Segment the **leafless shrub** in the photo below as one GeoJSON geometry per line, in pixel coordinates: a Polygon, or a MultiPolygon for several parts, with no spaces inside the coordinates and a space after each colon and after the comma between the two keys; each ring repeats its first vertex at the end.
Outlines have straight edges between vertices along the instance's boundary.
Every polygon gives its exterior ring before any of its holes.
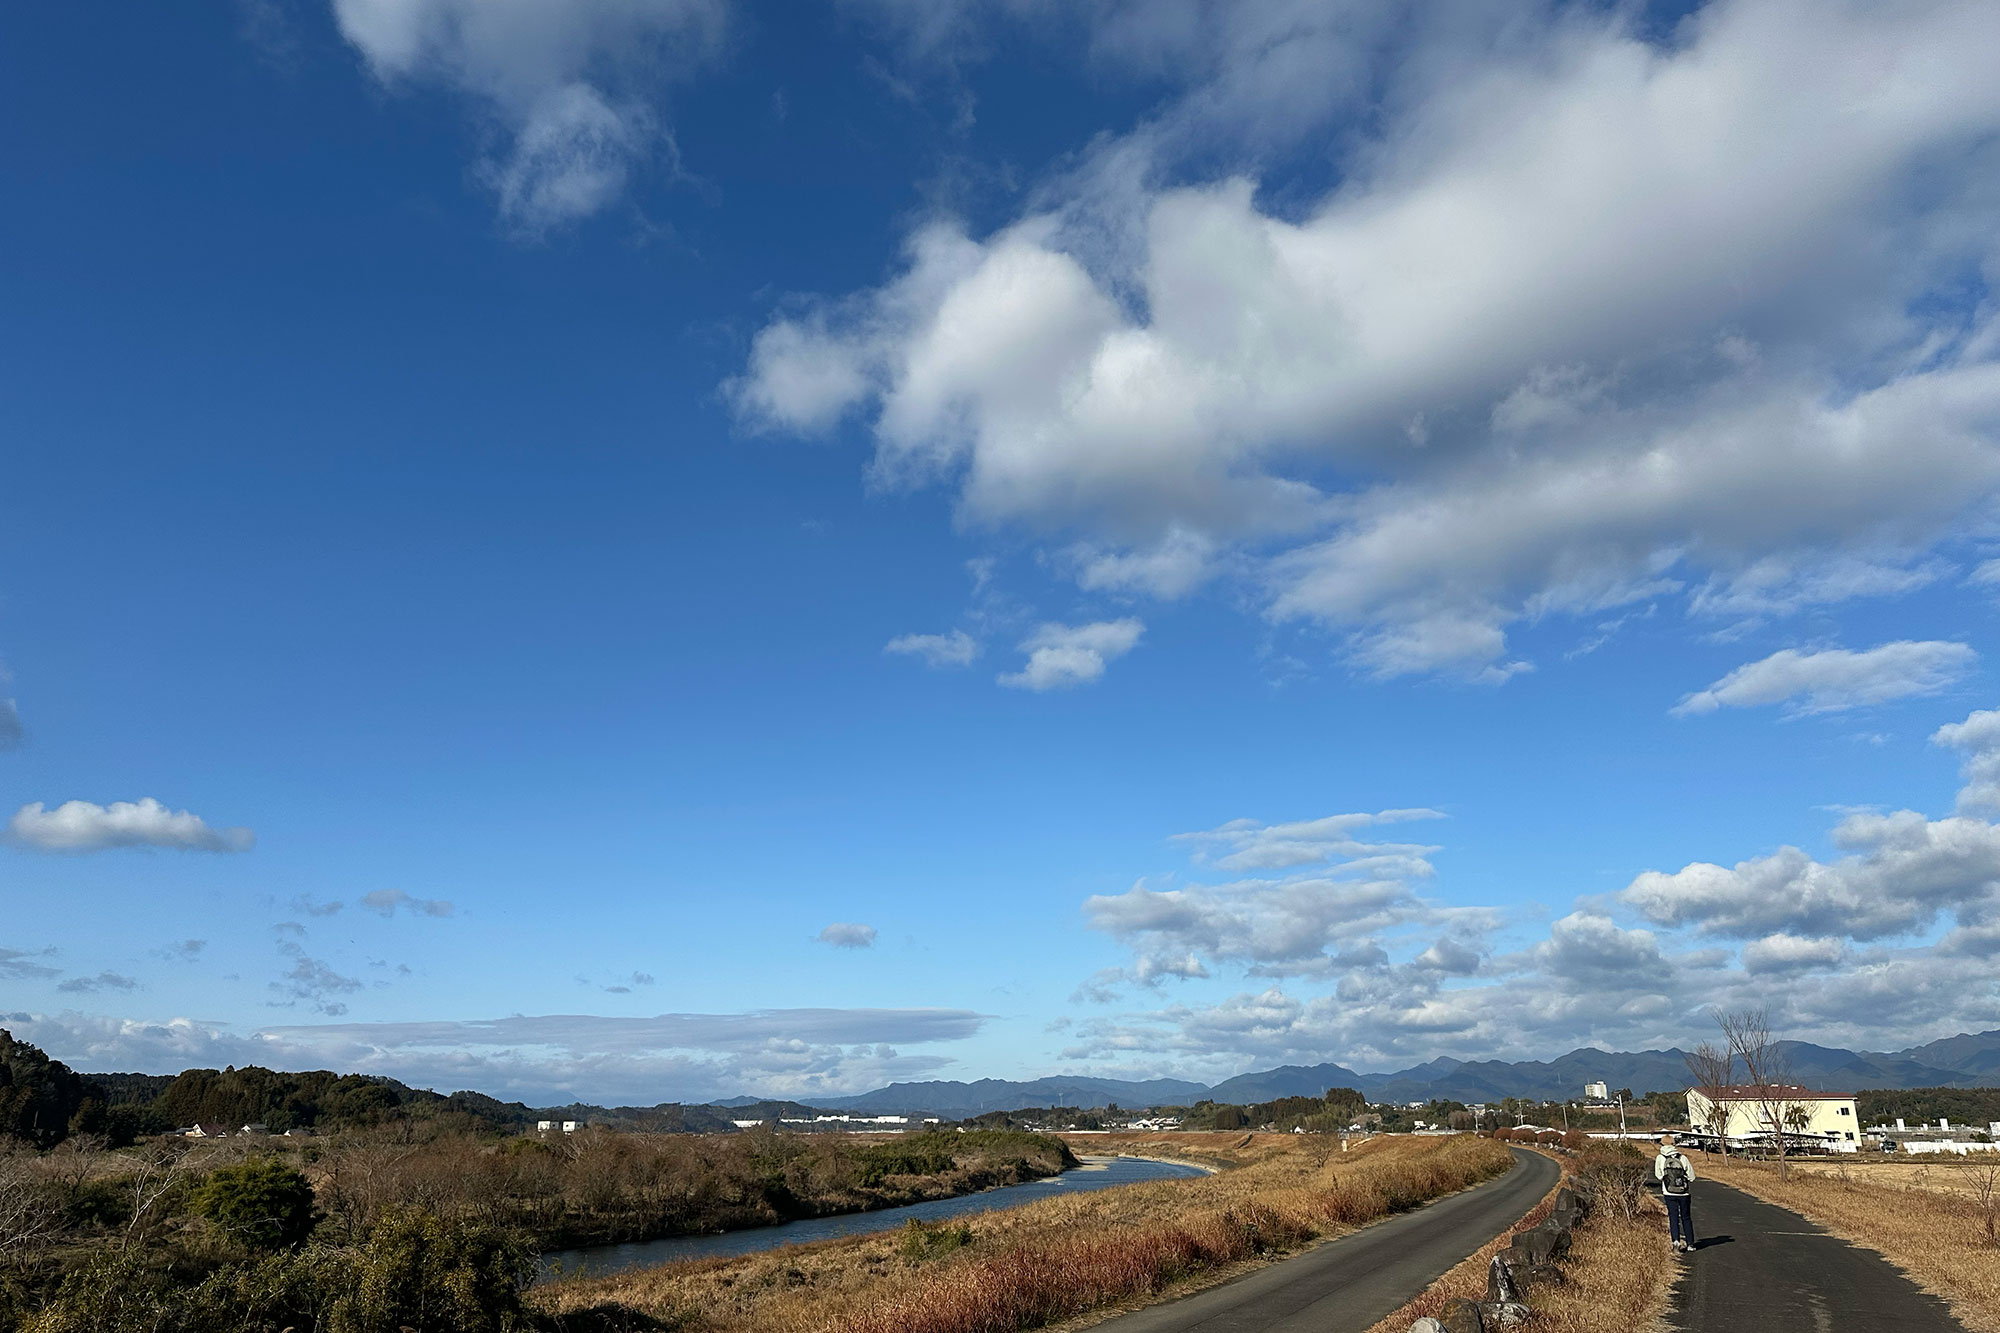
{"type": "Polygon", "coordinates": [[[60,1214],[55,1201],[39,1176],[37,1156],[32,1150],[0,1136],[0,1262],[18,1261],[53,1238],[60,1227],[60,1214]]]}

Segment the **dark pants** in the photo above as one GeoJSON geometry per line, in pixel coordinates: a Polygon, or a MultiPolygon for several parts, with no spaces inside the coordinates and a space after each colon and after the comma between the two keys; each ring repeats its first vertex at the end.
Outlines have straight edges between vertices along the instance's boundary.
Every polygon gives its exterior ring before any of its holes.
{"type": "Polygon", "coordinates": [[[1671,1240],[1684,1243],[1691,1247],[1695,1244],[1692,1225],[1691,1206],[1691,1195],[1662,1194],[1668,1217],[1671,1240]]]}

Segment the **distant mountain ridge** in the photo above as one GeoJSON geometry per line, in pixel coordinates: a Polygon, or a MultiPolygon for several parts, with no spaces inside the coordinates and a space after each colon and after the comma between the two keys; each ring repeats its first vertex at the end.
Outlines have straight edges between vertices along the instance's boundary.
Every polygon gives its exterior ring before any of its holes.
{"type": "MultiPolygon", "coordinates": [[[[583,1103],[540,1109],[464,1091],[445,1098],[381,1078],[361,1079],[394,1091],[393,1101],[425,1097],[492,1122],[520,1127],[541,1119],[573,1118],[637,1129],[703,1131],[729,1129],[733,1120],[809,1118],[822,1112],[966,1119],[991,1112],[1050,1106],[1143,1108],[1208,1100],[1246,1105],[1291,1096],[1319,1097],[1330,1087],[1354,1087],[1371,1101],[1413,1102],[1441,1098],[1480,1103],[1512,1096],[1548,1101],[1578,1096],[1587,1082],[1638,1092],[1680,1090],[1688,1083],[1684,1055],[1678,1048],[1627,1053],[1581,1047],[1548,1061],[1463,1061],[1445,1056],[1401,1070],[1367,1075],[1340,1064],[1289,1065],[1237,1075],[1214,1085],[1168,1078],[1139,1081],[1083,1076],[1054,1076],[1025,1081],[992,1079],[897,1083],[865,1093],[816,1099],[810,1104],[742,1096],[699,1103],[609,1108],[583,1103]]],[[[1946,1038],[1893,1052],[1862,1052],[1798,1042],[1781,1043],[1795,1077],[1808,1086],[1831,1090],[1989,1087],[2000,1085],[2000,1029],[1946,1038]]],[[[173,1075],[95,1074],[113,1107],[154,1101],[176,1082],[173,1075]]]]}
{"type": "MultiPolygon", "coordinates": [[[[1340,1064],[1290,1065],[1239,1075],[1211,1086],[1180,1080],[1129,1081],[1080,1077],[1055,1077],[1019,1082],[991,1079],[894,1084],[867,1093],[815,1101],[827,1109],[876,1114],[925,1114],[956,1118],[1034,1106],[1101,1106],[1111,1101],[1127,1108],[1190,1103],[1203,1099],[1243,1104],[1293,1096],[1321,1096],[1330,1086],[1354,1087],[1372,1101],[1415,1101],[1443,1098],[1472,1102],[1514,1097],[1551,1100],[1580,1096],[1585,1083],[1598,1081],[1637,1092],[1680,1090],[1688,1083],[1684,1053],[1679,1048],[1616,1053],[1586,1046],[1548,1061],[1462,1061],[1444,1056],[1400,1071],[1364,1075],[1340,1064]]],[[[1977,1087],[2000,1083],[2000,1029],[1948,1038],[1893,1052],[1862,1052],[1798,1042],[1780,1042],[1795,1077],[1808,1086],[1843,1092],[1860,1088],[1977,1087]]]]}

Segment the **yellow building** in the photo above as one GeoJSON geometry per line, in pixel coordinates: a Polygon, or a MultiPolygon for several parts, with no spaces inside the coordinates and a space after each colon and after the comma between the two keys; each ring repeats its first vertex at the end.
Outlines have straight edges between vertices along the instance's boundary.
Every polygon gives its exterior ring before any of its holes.
{"type": "Polygon", "coordinates": [[[1721,1134],[1733,1144],[1774,1134],[1781,1127],[1791,1136],[1817,1138],[1831,1151],[1848,1152],[1859,1151],[1859,1123],[1852,1094],[1821,1091],[1792,1085],[1774,1085],[1697,1089],[1691,1088],[1686,1092],[1689,1125],[1697,1131],[1721,1134]]]}

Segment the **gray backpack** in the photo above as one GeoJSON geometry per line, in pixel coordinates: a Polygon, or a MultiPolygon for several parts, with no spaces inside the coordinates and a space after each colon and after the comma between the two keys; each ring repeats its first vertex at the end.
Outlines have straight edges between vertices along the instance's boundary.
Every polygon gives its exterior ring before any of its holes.
{"type": "Polygon", "coordinates": [[[1691,1178],[1686,1162],[1678,1154],[1667,1161],[1662,1171],[1662,1185],[1665,1193],[1678,1195],[1689,1193],[1691,1178]]]}

